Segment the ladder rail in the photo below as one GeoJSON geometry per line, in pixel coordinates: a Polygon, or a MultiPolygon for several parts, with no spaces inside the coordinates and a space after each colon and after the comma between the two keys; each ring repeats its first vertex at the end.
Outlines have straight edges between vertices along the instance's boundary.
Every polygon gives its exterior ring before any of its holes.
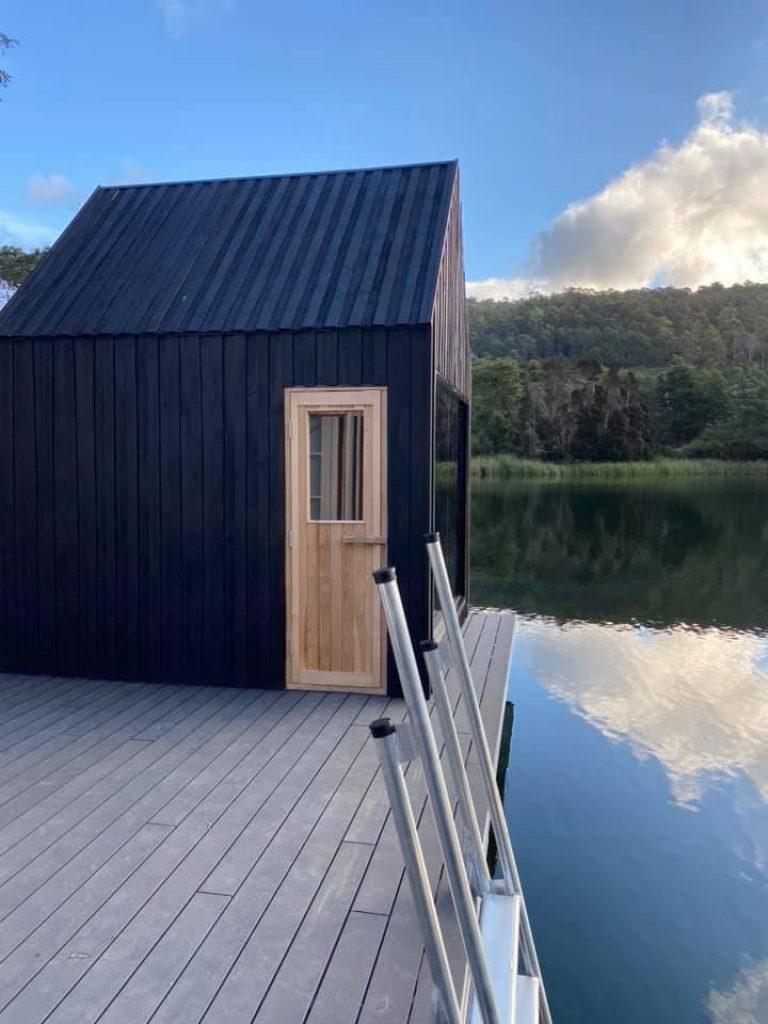
{"type": "Polygon", "coordinates": [[[499,790],[496,781],[493,761],[482,721],[481,713],[440,541],[439,533],[433,532],[425,536],[429,561],[440,606],[444,619],[448,644],[457,674],[469,721],[473,744],[477,752],[481,778],[489,809],[503,875],[509,895],[519,895],[521,900],[521,953],[526,970],[540,981],[541,1015],[542,1024],[552,1024],[552,1020],[524,896],[499,790]]]}
{"type": "Polygon", "coordinates": [[[463,1024],[462,1015],[454,987],[447,955],[433,900],[422,849],[401,765],[401,756],[395,727],[387,717],[370,723],[369,729],[377,745],[382,772],[413,898],[415,904],[433,982],[436,1016],[439,1024],[463,1024]]]}
{"type": "Polygon", "coordinates": [[[483,896],[492,888],[485,850],[471,792],[446,685],[438,647],[434,641],[425,641],[420,645],[431,686],[445,747],[446,757],[457,797],[460,815],[466,841],[465,846],[470,876],[476,895],[483,896]]]}
{"type": "Polygon", "coordinates": [[[473,896],[466,873],[451,806],[429,717],[429,713],[404,612],[394,569],[388,568],[373,573],[384,612],[389,637],[407,705],[416,748],[422,761],[424,776],[458,922],[472,978],[475,995],[484,1024],[501,1024],[473,896]]]}

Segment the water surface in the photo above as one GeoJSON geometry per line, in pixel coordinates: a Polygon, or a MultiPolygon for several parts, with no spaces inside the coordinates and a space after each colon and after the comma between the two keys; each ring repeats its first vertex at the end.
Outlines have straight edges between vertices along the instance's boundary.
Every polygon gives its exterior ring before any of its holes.
{"type": "Polygon", "coordinates": [[[516,717],[506,795],[507,809],[557,1024],[768,1024],[768,485],[755,480],[589,483],[479,483],[473,497],[472,598],[474,604],[515,608],[520,614],[510,686],[516,717]]]}

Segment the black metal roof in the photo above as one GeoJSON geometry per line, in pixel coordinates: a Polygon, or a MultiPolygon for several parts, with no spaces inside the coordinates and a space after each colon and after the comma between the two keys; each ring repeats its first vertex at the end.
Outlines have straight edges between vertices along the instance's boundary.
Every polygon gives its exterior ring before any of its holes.
{"type": "Polygon", "coordinates": [[[98,188],[35,271],[0,313],[0,335],[57,335],[219,332],[429,323],[457,163],[452,161],[408,166],[309,174],[98,188]]]}

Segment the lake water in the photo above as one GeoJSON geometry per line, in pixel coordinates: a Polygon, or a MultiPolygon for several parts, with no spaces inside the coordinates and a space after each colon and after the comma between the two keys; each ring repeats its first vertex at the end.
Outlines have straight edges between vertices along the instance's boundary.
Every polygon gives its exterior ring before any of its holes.
{"type": "Polygon", "coordinates": [[[505,801],[556,1024],[768,1024],[768,485],[757,480],[687,481],[579,485],[478,482],[473,497],[472,600],[475,605],[513,608],[520,613],[510,683],[515,719],[505,801]]]}

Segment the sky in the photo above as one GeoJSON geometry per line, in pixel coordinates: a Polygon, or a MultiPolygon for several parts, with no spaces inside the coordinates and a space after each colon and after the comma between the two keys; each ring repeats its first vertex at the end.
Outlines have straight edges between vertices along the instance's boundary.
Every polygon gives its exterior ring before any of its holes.
{"type": "Polygon", "coordinates": [[[14,77],[0,96],[0,243],[28,248],[52,242],[96,185],[348,168],[459,158],[469,294],[496,298],[573,286],[604,288],[768,280],[768,5],[757,0],[646,0],[643,4],[608,0],[473,1],[437,0],[263,3],[258,0],[134,0],[116,5],[93,0],[5,0],[0,9],[0,30],[20,41],[0,62],[14,77]]]}

